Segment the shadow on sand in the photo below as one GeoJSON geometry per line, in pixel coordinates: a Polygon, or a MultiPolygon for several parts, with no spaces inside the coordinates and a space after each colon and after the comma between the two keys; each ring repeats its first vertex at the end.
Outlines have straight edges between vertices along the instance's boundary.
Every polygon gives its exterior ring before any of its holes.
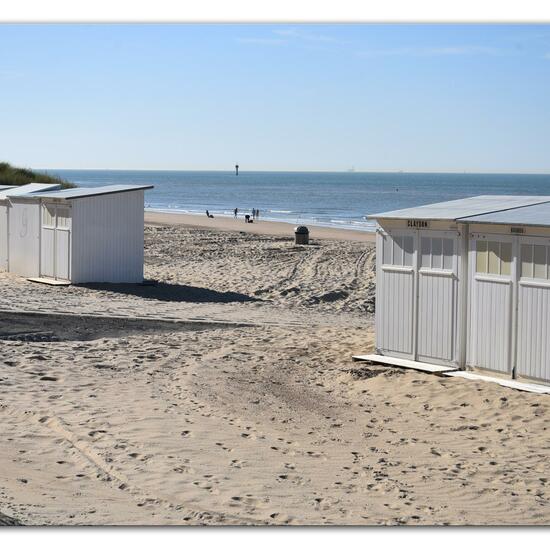
{"type": "Polygon", "coordinates": [[[177,284],[159,283],[154,283],[148,284],[125,284],[103,283],[92,283],[76,285],[80,287],[134,296],[162,301],[175,302],[206,303],[218,303],[251,302],[260,301],[259,299],[244,294],[232,292],[221,292],[205,288],[177,284]]]}

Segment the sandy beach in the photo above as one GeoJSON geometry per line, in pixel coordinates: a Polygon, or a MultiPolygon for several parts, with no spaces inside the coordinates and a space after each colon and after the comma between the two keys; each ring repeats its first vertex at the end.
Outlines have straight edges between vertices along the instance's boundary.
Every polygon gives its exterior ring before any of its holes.
{"type": "Polygon", "coordinates": [[[548,397],[511,390],[497,385],[446,378],[397,368],[369,367],[351,361],[351,354],[372,352],[374,340],[375,253],[372,234],[312,227],[310,246],[294,246],[292,225],[146,212],[145,274],[155,285],[90,285],[59,287],[36,284],[8,273],[0,273],[0,341],[3,358],[0,362],[0,525],[11,518],[28,525],[397,525],[476,525],[549,524],[550,514],[547,468],[550,446],[546,419],[550,411],[548,397]]]}

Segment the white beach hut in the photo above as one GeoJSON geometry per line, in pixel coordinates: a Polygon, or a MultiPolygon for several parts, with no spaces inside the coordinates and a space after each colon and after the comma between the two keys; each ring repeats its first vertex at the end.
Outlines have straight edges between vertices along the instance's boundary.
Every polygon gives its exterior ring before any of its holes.
{"type": "MultiPolygon", "coordinates": [[[[19,186],[3,186],[0,190],[0,270],[5,271],[10,271],[10,262],[15,270],[21,269],[21,263],[25,262],[27,256],[26,251],[18,247],[13,247],[10,255],[9,239],[10,231],[10,216],[13,224],[17,216],[22,218],[17,224],[20,232],[26,229],[31,229],[28,225],[28,211],[18,209],[15,213],[10,197],[16,197],[41,192],[54,190],[60,188],[60,184],[49,184],[32,183],[19,186]],[[23,251],[24,257],[20,256],[23,251]]],[[[35,239],[29,238],[29,246],[38,244],[35,239]]]]}
{"type": "Polygon", "coordinates": [[[443,370],[447,367],[487,370],[502,377],[535,379],[550,383],[550,196],[481,196],[377,214],[368,217],[377,220],[376,355],[370,356],[386,363],[408,366],[421,364],[424,370],[443,370]]]}
{"type": "Polygon", "coordinates": [[[11,259],[16,249],[24,261],[9,265],[9,270],[25,277],[76,283],[100,282],[119,283],[139,283],[143,282],[144,191],[152,186],[113,185],[93,188],[78,188],[13,196],[8,196],[15,214],[10,225],[9,254],[11,259]]]}

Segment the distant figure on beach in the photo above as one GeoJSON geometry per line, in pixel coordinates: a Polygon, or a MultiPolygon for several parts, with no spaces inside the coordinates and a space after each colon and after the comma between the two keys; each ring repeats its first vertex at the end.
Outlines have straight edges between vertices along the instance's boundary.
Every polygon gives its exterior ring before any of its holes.
{"type": "Polygon", "coordinates": [[[256,209],[255,211],[257,221],[259,218],[260,213],[259,209],[256,209]]]}
{"type": "Polygon", "coordinates": [[[247,214],[245,216],[245,223],[250,223],[250,216],[251,215],[247,214]]]}
{"type": "Polygon", "coordinates": [[[214,218],[214,216],[209,213],[209,210],[206,210],[206,214],[208,218],[214,218]]]}
{"type": "Polygon", "coordinates": [[[256,217],[256,212],[255,208],[252,208],[252,219],[255,219],[256,217]]]}
{"type": "Polygon", "coordinates": [[[238,208],[235,208],[234,211],[234,218],[236,219],[238,215],[238,208]]]}

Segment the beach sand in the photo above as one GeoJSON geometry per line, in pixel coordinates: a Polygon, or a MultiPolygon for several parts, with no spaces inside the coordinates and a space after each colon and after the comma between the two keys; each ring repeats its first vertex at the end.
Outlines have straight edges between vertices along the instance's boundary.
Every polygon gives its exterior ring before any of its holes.
{"type": "MultiPolygon", "coordinates": [[[[205,216],[147,211],[145,211],[145,222],[151,225],[163,225],[167,224],[187,227],[213,230],[234,231],[255,234],[283,237],[290,237],[294,235],[294,229],[299,223],[295,224],[267,221],[261,219],[252,223],[245,223],[241,213],[238,218],[216,216],[212,219],[205,216]]],[[[311,238],[326,240],[334,240],[371,243],[375,242],[375,234],[370,232],[329,227],[308,226],[311,238]]]]}
{"type": "Polygon", "coordinates": [[[369,237],[322,236],[312,227],[312,246],[293,246],[292,227],[271,228],[263,221],[243,231],[226,220],[214,229],[190,216],[174,219],[147,214],[145,276],[159,282],[155,286],[99,285],[56,287],[35,284],[6,273],[0,274],[0,341],[3,358],[0,362],[0,512],[25,524],[84,525],[221,524],[367,525],[382,524],[547,524],[550,520],[547,466],[550,444],[546,423],[550,408],[548,397],[509,390],[498,385],[447,378],[395,368],[369,367],[351,361],[351,354],[373,351],[374,249],[369,237]]]}

